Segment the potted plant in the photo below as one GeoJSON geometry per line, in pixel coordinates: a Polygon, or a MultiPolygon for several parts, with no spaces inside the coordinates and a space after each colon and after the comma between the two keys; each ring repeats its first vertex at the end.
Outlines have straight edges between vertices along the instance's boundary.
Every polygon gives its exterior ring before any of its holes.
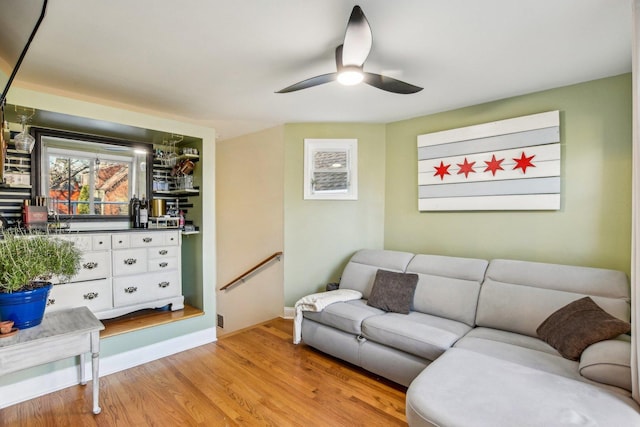
{"type": "Polygon", "coordinates": [[[49,293],[53,285],[50,281],[54,275],[60,278],[64,282],[77,273],[80,266],[81,252],[72,243],[50,235],[34,231],[16,230],[6,230],[1,232],[0,249],[0,321],[10,320],[14,322],[14,328],[23,329],[38,325],[42,320],[49,293]]]}

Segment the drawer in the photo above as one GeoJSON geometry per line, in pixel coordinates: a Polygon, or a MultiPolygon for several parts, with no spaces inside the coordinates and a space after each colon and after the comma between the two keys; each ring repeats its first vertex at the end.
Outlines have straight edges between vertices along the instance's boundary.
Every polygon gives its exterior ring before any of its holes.
{"type": "Polygon", "coordinates": [[[88,235],[80,235],[74,234],[76,235],[55,235],[55,237],[64,240],[72,242],[76,248],[83,252],[90,251],[92,250],[92,236],[88,235]]]}
{"type": "Polygon", "coordinates": [[[60,234],[53,236],[61,239],[72,242],[77,248],[84,252],[91,251],[99,251],[111,249],[111,242],[109,234],[85,234],[81,235],[77,234],[67,234],[69,235],[60,234]]]}
{"type": "Polygon", "coordinates": [[[92,243],[92,251],[98,251],[107,250],[111,249],[111,240],[109,235],[91,235],[92,243]]]}
{"type": "Polygon", "coordinates": [[[152,232],[148,233],[141,232],[137,233],[130,233],[130,247],[135,248],[150,247],[161,246],[165,244],[164,237],[162,232],[152,232]]]}
{"type": "Polygon", "coordinates": [[[119,276],[142,273],[147,270],[147,249],[128,249],[126,250],[118,250],[112,252],[113,276],[119,276]]]}
{"type": "Polygon", "coordinates": [[[181,287],[177,270],[172,270],[168,272],[158,272],[134,276],[113,278],[113,290],[114,306],[119,307],[142,303],[177,296],[181,294],[181,287]]]}
{"type": "Polygon", "coordinates": [[[111,240],[112,248],[115,249],[125,249],[130,247],[130,234],[124,233],[117,233],[119,234],[114,234],[111,236],[111,240]]]}
{"type": "Polygon", "coordinates": [[[179,245],[180,241],[180,232],[178,231],[167,231],[169,232],[164,232],[162,233],[164,238],[164,244],[168,246],[175,246],[179,245]]]}
{"type": "Polygon", "coordinates": [[[47,311],[53,311],[63,309],[83,306],[87,306],[91,311],[96,312],[113,308],[112,295],[112,288],[111,279],[102,279],[100,280],[55,285],[50,292],[48,300],[47,311]]]}
{"type": "Polygon", "coordinates": [[[149,259],[148,262],[148,271],[152,272],[153,271],[165,271],[179,268],[178,267],[178,261],[177,257],[167,257],[163,258],[149,259]]]}
{"type": "Polygon", "coordinates": [[[88,252],[82,255],[79,272],[70,281],[75,282],[84,281],[103,278],[110,277],[111,269],[111,259],[110,252],[106,251],[102,252],[88,252]]]}
{"type": "Polygon", "coordinates": [[[158,259],[173,257],[177,257],[179,253],[179,247],[175,246],[161,246],[163,247],[151,248],[148,249],[148,258],[153,259],[160,258],[158,259]]]}

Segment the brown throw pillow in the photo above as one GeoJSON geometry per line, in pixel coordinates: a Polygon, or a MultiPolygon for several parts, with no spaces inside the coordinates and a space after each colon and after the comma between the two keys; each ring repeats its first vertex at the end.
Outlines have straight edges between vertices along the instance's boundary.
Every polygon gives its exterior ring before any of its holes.
{"type": "Polygon", "coordinates": [[[630,324],[612,316],[603,310],[589,297],[585,297],[572,302],[553,313],[544,321],[540,325],[536,331],[539,337],[553,347],[564,357],[571,360],[578,360],[584,349],[597,342],[615,337],[630,331],[630,324]]]}
{"type": "Polygon", "coordinates": [[[405,314],[409,314],[418,280],[418,274],[413,274],[401,273],[378,269],[367,304],[385,311],[405,314]]]}

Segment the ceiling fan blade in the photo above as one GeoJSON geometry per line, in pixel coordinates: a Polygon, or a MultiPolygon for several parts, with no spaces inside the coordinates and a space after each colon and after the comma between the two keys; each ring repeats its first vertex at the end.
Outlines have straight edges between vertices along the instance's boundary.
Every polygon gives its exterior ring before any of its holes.
{"type": "Polygon", "coordinates": [[[316,86],[334,81],[337,77],[337,73],[333,72],[335,73],[330,73],[313,77],[299,82],[278,91],[275,93],[287,93],[316,86]]]}
{"type": "Polygon", "coordinates": [[[359,6],[354,6],[347,25],[343,46],[342,63],[345,66],[356,66],[361,67],[368,56],[372,46],[372,33],[368,22],[362,10],[359,6]]]}
{"type": "Polygon", "coordinates": [[[372,73],[364,72],[364,82],[379,89],[400,94],[412,94],[421,91],[423,88],[398,80],[390,77],[372,73]]]}

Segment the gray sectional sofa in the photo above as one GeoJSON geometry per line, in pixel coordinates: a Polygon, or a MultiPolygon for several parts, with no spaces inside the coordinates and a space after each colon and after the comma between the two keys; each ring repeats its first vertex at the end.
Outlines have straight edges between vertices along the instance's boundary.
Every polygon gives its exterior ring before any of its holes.
{"type": "Polygon", "coordinates": [[[630,320],[630,291],[626,274],[617,271],[582,267],[507,260],[485,260],[420,254],[383,250],[362,250],[353,255],[344,270],[340,282],[340,289],[352,289],[362,293],[362,299],[335,303],[318,312],[304,311],[301,328],[302,339],[308,345],[408,387],[406,411],[409,426],[538,426],[573,425],[604,426],[640,426],[640,408],[631,397],[630,340],[629,335],[622,335],[590,345],[582,353],[579,360],[569,360],[536,335],[538,326],[557,310],[576,300],[588,296],[607,313],[626,322],[630,320]],[[410,312],[405,314],[384,311],[367,304],[378,270],[416,274],[418,278],[410,312]]]}

